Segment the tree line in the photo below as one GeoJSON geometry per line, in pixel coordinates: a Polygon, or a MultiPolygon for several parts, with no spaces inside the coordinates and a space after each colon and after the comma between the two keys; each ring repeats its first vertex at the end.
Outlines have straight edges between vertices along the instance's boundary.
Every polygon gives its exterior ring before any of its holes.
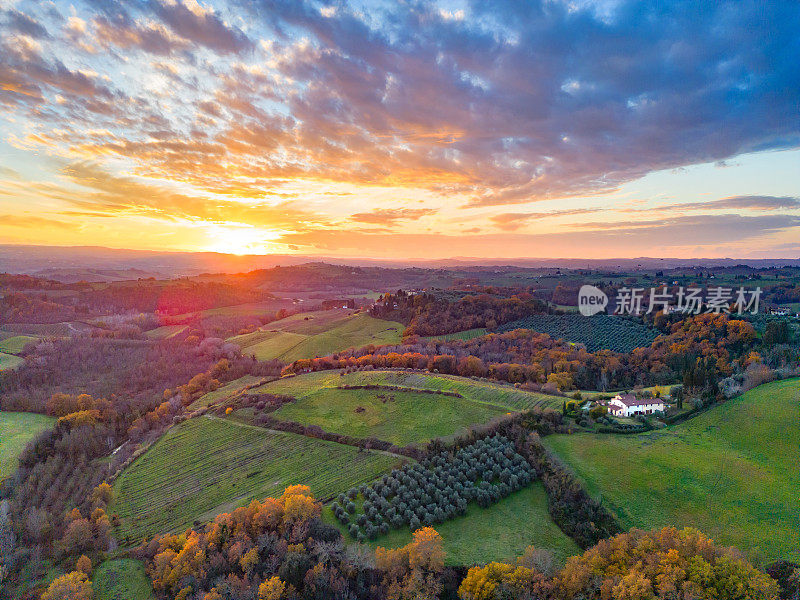
{"type": "Polygon", "coordinates": [[[750,323],[724,315],[705,314],[685,318],[672,324],[668,334],[659,336],[651,345],[624,354],[605,350],[589,352],[582,346],[554,339],[548,335],[522,329],[500,334],[492,334],[468,340],[435,341],[409,337],[401,345],[371,346],[340,352],[328,357],[296,360],[286,371],[295,373],[338,368],[394,368],[417,369],[469,377],[486,377],[548,391],[569,391],[575,389],[623,389],[643,385],[665,385],[684,379],[688,372],[687,387],[695,385],[705,388],[718,379],[745,370],[750,363],[763,359],[756,349],[756,332],[750,323]],[[703,373],[697,372],[698,360],[703,364],[703,373]]]}
{"type": "Polygon", "coordinates": [[[530,293],[522,292],[506,297],[489,294],[467,295],[453,301],[443,295],[428,293],[409,294],[399,289],[395,294],[386,293],[369,311],[375,317],[398,321],[408,324],[403,336],[431,336],[452,333],[459,331],[477,328],[493,329],[500,325],[529,315],[549,311],[546,303],[533,297],[530,293]]]}

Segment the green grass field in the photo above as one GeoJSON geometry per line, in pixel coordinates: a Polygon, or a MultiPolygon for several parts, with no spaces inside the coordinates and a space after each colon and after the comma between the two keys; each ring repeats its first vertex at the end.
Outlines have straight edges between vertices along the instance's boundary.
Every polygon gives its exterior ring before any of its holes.
{"type": "Polygon", "coordinates": [[[233,395],[241,391],[248,386],[259,382],[265,378],[248,375],[242,377],[230,382],[214,391],[206,393],[190,405],[190,409],[193,410],[208,406],[213,403],[233,395]]]}
{"type": "Polygon", "coordinates": [[[0,330],[6,333],[11,333],[15,335],[26,335],[38,337],[67,337],[79,332],[84,332],[91,331],[92,327],[84,323],[75,321],[71,322],[65,322],[48,324],[28,323],[7,323],[1,326],[0,330]]]}
{"type": "Polygon", "coordinates": [[[10,475],[16,470],[19,456],[27,444],[40,433],[48,428],[54,423],[55,419],[41,414],[20,412],[0,412],[0,482],[10,475]]]}
{"type": "Polygon", "coordinates": [[[653,528],[668,525],[696,527],[720,543],[735,546],[763,562],[781,559],[800,561],[800,513],[797,509],[800,486],[798,475],[800,428],[800,380],[792,379],[763,385],[678,425],[661,430],[637,435],[580,434],[547,436],[543,439],[547,447],[565,461],[586,483],[588,490],[614,512],[625,527],[653,528]]]}
{"type": "Polygon", "coordinates": [[[434,336],[428,336],[421,339],[436,341],[467,340],[486,335],[488,332],[486,328],[477,328],[473,329],[465,330],[453,333],[434,336]]]}
{"type": "MultiPolygon", "coordinates": [[[[547,508],[547,497],[541,482],[535,481],[529,486],[483,510],[473,503],[469,506],[467,514],[434,526],[443,538],[447,565],[466,565],[511,560],[522,554],[529,545],[551,551],[559,564],[564,564],[567,558],[580,553],[578,546],[551,521],[547,508]]],[[[372,548],[379,546],[395,548],[407,544],[412,536],[408,527],[392,531],[368,543],[372,548]]],[[[353,541],[341,524],[334,518],[329,506],[325,506],[323,518],[340,529],[347,540],[353,541]]]]}
{"type": "Polygon", "coordinates": [[[257,302],[233,305],[199,311],[189,312],[174,316],[175,319],[181,319],[192,316],[198,315],[202,318],[218,316],[259,316],[275,312],[282,308],[287,308],[292,305],[291,301],[279,298],[275,298],[257,302]]]}
{"type": "Polygon", "coordinates": [[[34,336],[20,335],[7,338],[0,341],[0,352],[11,354],[19,354],[27,344],[38,341],[40,338],[34,336]]]}
{"type": "Polygon", "coordinates": [[[238,344],[246,355],[255,355],[258,360],[279,359],[288,363],[301,358],[310,358],[326,355],[353,347],[358,347],[370,344],[395,344],[400,342],[404,326],[400,323],[374,318],[365,313],[357,313],[344,309],[301,313],[267,324],[258,331],[228,338],[230,342],[238,344]]]}
{"type": "Polygon", "coordinates": [[[105,561],[96,568],[93,574],[92,583],[96,600],[154,600],[154,596],[150,580],[146,574],[144,564],[138,560],[125,558],[105,561]]]}
{"type": "Polygon", "coordinates": [[[158,340],[171,338],[181,333],[187,329],[187,325],[165,325],[145,332],[145,336],[150,339],[154,339],[158,340]]]}
{"type": "Polygon", "coordinates": [[[269,360],[282,357],[286,355],[309,339],[307,336],[290,332],[276,331],[260,331],[229,339],[234,343],[240,343],[249,344],[242,348],[242,353],[248,356],[253,355],[259,360],[269,360]]]}
{"type": "Polygon", "coordinates": [[[14,369],[23,364],[25,359],[19,357],[12,354],[7,354],[0,351],[0,371],[14,369]]]}
{"type": "Polygon", "coordinates": [[[192,525],[195,520],[208,521],[218,514],[267,496],[279,496],[289,484],[307,484],[317,498],[323,499],[370,480],[402,463],[401,457],[377,452],[360,452],[357,448],[283,432],[276,432],[212,417],[197,417],[172,428],[117,478],[114,487],[116,497],[109,513],[118,513],[123,520],[116,537],[123,545],[137,544],[144,536],[177,531],[192,525]]]}
{"type": "Polygon", "coordinates": [[[299,422],[305,425],[317,425],[326,431],[360,438],[373,437],[402,446],[412,443],[425,442],[437,437],[447,437],[474,424],[484,423],[507,412],[506,408],[456,397],[427,393],[380,390],[350,390],[321,388],[292,403],[285,404],[272,415],[280,419],[299,422]]]}
{"type": "Polygon", "coordinates": [[[519,411],[533,408],[537,406],[560,409],[564,398],[525,391],[503,383],[455,376],[419,372],[386,370],[361,371],[343,374],[339,370],[317,372],[282,378],[253,390],[264,392],[290,395],[299,398],[315,393],[321,388],[335,388],[345,385],[366,385],[373,384],[397,386],[407,388],[451,391],[460,393],[466,400],[502,407],[510,411],[519,411]]]}

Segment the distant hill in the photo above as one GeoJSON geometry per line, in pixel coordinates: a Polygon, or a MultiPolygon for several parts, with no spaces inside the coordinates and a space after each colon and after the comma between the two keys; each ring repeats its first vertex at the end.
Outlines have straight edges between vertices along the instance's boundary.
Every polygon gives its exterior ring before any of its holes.
{"type": "Polygon", "coordinates": [[[397,268],[410,267],[434,269],[470,270],[528,268],[613,269],[632,271],[650,269],[665,269],[693,266],[709,267],[747,265],[753,267],[800,266],[800,259],[757,259],[711,258],[687,259],[646,257],[593,260],[589,259],[538,258],[522,257],[510,259],[499,259],[472,257],[435,258],[413,261],[402,259],[374,259],[359,257],[335,257],[320,255],[237,255],[208,252],[171,252],[144,250],[116,249],[94,246],[63,247],[26,245],[0,245],[0,272],[31,274],[49,270],[86,270],[113,271],[133,269],[170,276],[206,273],[238,273],[260,269],[322,261],[330,264],[397,268]]]}
{"type": "Polygon", "coordinates": [[[153,278],[158,279],[165,279],[169,277],[161,272],[144,270],[135,268],[121,269],[66,268],[49,268],[32,273],[32,275],[63,283],[92,282],[111,282],[153,278]]]}

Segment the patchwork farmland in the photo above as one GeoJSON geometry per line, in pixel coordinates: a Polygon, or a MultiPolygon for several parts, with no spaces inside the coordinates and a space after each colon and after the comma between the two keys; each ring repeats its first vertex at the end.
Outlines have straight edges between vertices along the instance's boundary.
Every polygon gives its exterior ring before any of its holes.
{"type": "Polygon", "coordinates": [[[254,355],[259,360],[279,359],[285,362],[290,362],[302,358],[310,358],[326,355],[353,347],[358,347],[370,344],[395,344],[400,342],[404,327],[401,323],[374,318],[364,313],[353,313],[347,310],[337,309],[333,310],[301,313],[267,324],[256,332],[231,337],[227,340],[240,346],[245,355],[254,355]]]}
{"type": "Polygon", "coordinates": [[[373,389],[350,389],[322,388],[291,403],[285,404],[273,414],[278,419],[300,422],[305,425],[316,425],[329,432],[360,438],[374,437],[401,446],[413,443],[426,442],[434,438],[449,436],[471,425],[484,423],[507,412],[507,408],[434,393],[373,389]]]}
{"type": "Polygon", "coordinates": [[[117,535],[121,544],[129,546],[157,533],[177,531],[190,526],[195,520],[208,521],[217,514],[268,496],[280,496],[287,486],[300,483],[309,485],[316,497],[323,499],[370,480],[400,464],[407,459],[385,453],[360,451],[353,447],[283,432],[276,432],[211,417],[199,417],[185,422],[171,429],[119,476],[114,485],[116,501],[110,511],[120,514],[121,522],[117,535]]]}
{"type": "Polygon", "coordinates": [[[529,392],[501,382],[414,371],[384,370],[371,370],[346,373],[339,371],[322,371],[283,378],[252,390],[293,396],[299,399],[307,395],[316,393],[322,389],[336,389],[346,385],[355,386],[375,385],[427,390],[454,392],[459,394],[469,401],[502,407],[509,411],[519,411],[540,407],[560,408],[563,398],[534,392],[529,392]]]}
{"type": "Polygon", "coordinates": [[[498,329],[499,332],[506,332],[518,329],[529,329],[536,332],[548,334],[555,339],[563,339],[568,342],[584,344],[590,352],[604,349],[627,353],[638,347],[649,346],[658,335],[657,331],[646,326],[641,321],[618,316],[601,314],[588,317],[571,313],[560,315],[538,314],[507,323],[498,329]]]}

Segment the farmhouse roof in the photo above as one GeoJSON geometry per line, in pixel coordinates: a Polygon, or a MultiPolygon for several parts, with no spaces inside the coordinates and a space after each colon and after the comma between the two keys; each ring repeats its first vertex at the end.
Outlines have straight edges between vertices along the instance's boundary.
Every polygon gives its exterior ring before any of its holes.
{"type": "Polygon", "coordinates": [[[658,399],[639,399],[632,393],[628,393],[624,394],[618,394],[614,399],[629,407],[653,404],[660,404],[663,402],[658,399]]]}

